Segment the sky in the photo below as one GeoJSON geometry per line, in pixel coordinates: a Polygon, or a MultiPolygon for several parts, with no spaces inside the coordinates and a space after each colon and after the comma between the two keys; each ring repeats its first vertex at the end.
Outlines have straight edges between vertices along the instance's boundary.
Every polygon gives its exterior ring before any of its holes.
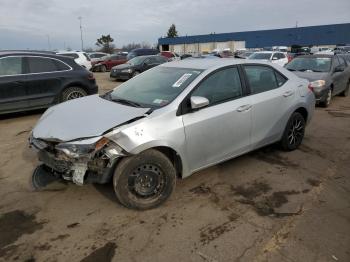
{"type": "Polygon", "coordinates": [[[299,26],[322,25],[327,24],[350,23],[350,0],[218,0],[127,0],[105,0],[101,1],[91,0],[0,0],[0,49],[55,49],[62,50],[69,47],[75,50],[81,49],[79,21],[78,16],[82,18],[84,48],[97,48],[95,44],[97,39],[103,34],[110,34],[114,40],[114,44],[118,47],[133,42],[137,43],[146,42],[152,45],[157,43],[158,38],[164,36],[172,23],[176,25],[179,35],[190,35],[199,34],[248,31],[256,30],[295,27],[297,22],[299,26]]]}

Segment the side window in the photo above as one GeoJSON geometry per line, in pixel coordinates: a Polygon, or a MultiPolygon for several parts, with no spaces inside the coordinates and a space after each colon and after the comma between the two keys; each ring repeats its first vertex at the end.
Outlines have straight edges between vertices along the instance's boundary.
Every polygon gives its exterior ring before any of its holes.
{"type": "Polygon", "coordinates": [[[0,59],[0,76],[5,76],[22,74],[23,73],[22,68],[22,57],[14,56],[12,57],[5,57],[0,59]]]}
{"type": "Polygon", "coordinates": [[[156,57],[157,64],[158,63],[164,63],[166,61],[164,57],[160,56],[158,57],[156,57]]]}
{"type": "Polygon", "coordinates": [[[56,65],[57,71],[61,71],[70,70],[70,67],[66,64],[59,60],[52,60],[54,61],[56,65]]]}
{"type": "Polygon", "coordinates": [[[255,94],[267,91],[274,89],[278,87],[274,70],[272,68],[264,66],[244,66],[244,68],[248,81],[252,94],[255,94]]]}
{"type": "Polygon", "coordinates": [[[287,80],[287,78],[283,76],[283,75],[276,71],[275,70],[275,74],[278,87],[282,86],[287,80]]]}
{"type": "Polygon", "coordinates": [[[195,90],[192,94],[192,96],[199,96],[206,97],[209,101],[209,105],[214,104],[226,101],[235,98],[242,96],[242,90],[241,83],[238,71],[238,69],[234,67],[231,68],[223,69],[211,75],[202,82],[195,90]]]}
{"type": "Polygon", "coordinates": [[[109,58],[112,60],[118,60],[118,56],[117,55],[113,55],[109,58]]]}
{"type": "Polygon", "coordinates": [[[47,58],[39,57],[28,57],[29,73],[37,73],[50,72],[57,71],[57,67],[55,61],[55,60],[47,58]]]}
{"type": "Polygon", "coordinates": [[[333,68],[334,68],[340,65],[339,61],[337,57],[338,56],[334,56],[333,61],[333,68]]]}
{"type": "Polygon", "coordinates": [[[341,67],[342,66],[346,67],[346,63],[343,57],[338,57],[341,67]]]}
{"type": "Polygon", "coordinates": [[[278,53],[275,53],[272,57],[272,59],[279,59],[279,57],[278,53]]]}

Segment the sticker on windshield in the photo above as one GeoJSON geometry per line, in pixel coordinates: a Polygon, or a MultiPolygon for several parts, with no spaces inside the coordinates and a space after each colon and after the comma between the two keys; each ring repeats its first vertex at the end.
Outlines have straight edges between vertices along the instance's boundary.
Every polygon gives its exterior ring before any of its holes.
{"type": "Polygon", "coordinates": [[[168,103],[168,100],[158,99],[154,99],[153,102],[153,104],[164,105],[168,103]]]}
{"type": "Polygon", "coordinates": [[[187,74],[183,74],[172,86],[173,87],[180,87],[186,80],[192,76],[192,74],[190,73],[185,73],[187,74]]]}

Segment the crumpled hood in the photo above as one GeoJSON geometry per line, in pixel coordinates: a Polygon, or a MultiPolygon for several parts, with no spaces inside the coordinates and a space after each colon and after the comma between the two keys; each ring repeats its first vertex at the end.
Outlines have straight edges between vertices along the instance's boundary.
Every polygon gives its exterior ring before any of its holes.
{"type": "Polygon", "coordinates": [[[291,71],[299,77],[302,78],[306,79],[311,82],[313,81],[320,80],[326,80],[328,73],[326,72],[318,72],[296,71],[291,71]]]}
{"type": "Polygon", "coordinates": [[[142,117],[150,108],[140,108],[124,105],[101,98],[97,95],[92,95],[81,98],[72,100],[49,108],[41,117],[33,130],[33,137],[45,140],[51,140],[68,141],[77,139],[97,136],[102,135],[105,131],[138,117],[142,117]]]}

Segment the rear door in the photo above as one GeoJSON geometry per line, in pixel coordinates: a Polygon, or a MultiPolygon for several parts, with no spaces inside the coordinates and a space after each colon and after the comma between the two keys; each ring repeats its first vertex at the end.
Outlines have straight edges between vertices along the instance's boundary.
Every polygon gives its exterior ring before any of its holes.
{"type": "Polygon", "coordinates": [[[55,98],[56,100],[61,92],[63,79],[66,77],[66,72],[71,70],[71,67],[66,64],[60,60],[55,59],[46,57],[32,56],[25,57],[27,66],[27,73],[28,71],[26,86],[28,99],[31,107],[42,107],[47,106],[55,102],[55,98]]]}
{"type": "MultiPolygon", "coordinates": [[[[183,117],[183,121],[186,138],[187,157],[192,171],[195,171],[205,167],[230,158],[248,151],[250,147],[251,115],[251,100],[250,96],[244,96],[243,87],[237,67],[229,67],[216,71],[210,75],[197,86],[191,94],[191,96],[199,96],[207,98],[210,101],[208,106],[195,111],[189,110],[183,117]]],[[[190,102],[185,100],[184,102],[190,102]]]]}
{"type": "Polygon", "coordinates": [[[29,107],[29,102],[27,101],[25,81],[26,81],[26,75],[24,75],[24,70],[23,57],[19,56],[8,56],[6,57],[1,57],[0,60],[0,112],[14,111],[29,107]]]}
{"type": "Polygon", "coordinates": [[[251,94],[252,104],[252,136],[251,140],[253,149],[269,144],[278,140],[283,132],[290,113],[290,109],[294,102],[296,95],[295,91],[296,87],[284,76],[272,67],[265,65],[244,65],[243,67],[251,94]]]}

